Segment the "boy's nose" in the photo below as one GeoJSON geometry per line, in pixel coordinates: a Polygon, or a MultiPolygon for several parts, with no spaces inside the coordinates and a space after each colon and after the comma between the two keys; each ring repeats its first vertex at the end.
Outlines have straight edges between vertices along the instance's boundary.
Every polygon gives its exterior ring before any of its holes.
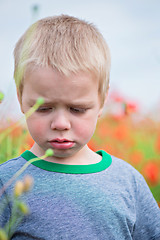
{"type": "Polygon", "coordinates": [[[62,111],[60,111],[55,114],[54,115],[54,116],[51,123],[51,129],[54,130],[61,130],[59,131],[65,130],[69,130],[71,126],[69,119],[67,116],[67,114],[66,114],[62,111]]]}

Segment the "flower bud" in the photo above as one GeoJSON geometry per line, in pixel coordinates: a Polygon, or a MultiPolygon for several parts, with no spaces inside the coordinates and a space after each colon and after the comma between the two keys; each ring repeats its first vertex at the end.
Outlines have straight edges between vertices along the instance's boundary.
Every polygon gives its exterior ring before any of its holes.
{"type": "Polygon", "coordinates": [[[45,153],[46,157],[48,157],[53,156],[54,152],[52,149],[47,149],[45,153]]]}
{"type": "Polygon", "coordinates": [[[17,197],[18,197],[23,193],[24,189],[24,183],[21,181],[17,181],[14,188],[14,196],[17,197]]]}
{"type": "Polygon", "coordinates": [[[9,240],[6,233],[3,229],[0,229],[0,240],[9,240]]]}
{"type": "Polygon", "coordinates": [[[30,190],[33,185],[34,180],[33,179],[30,175],[26,175],[24,178],[24,191],[26,192],[30,190]]]}
{"type": "Polygon", "coordinates": [[[29,213],[29,209],[27,205],[23,202],[19,202],[18,207],[21,212],[25,215],[28,215],[29,213]]]}
{"type": "Polygon", "coordinates": [[[39,97],[36,102],[36,104],[40,105],[44,104],[44,99],[41,97],[39,97]]]}

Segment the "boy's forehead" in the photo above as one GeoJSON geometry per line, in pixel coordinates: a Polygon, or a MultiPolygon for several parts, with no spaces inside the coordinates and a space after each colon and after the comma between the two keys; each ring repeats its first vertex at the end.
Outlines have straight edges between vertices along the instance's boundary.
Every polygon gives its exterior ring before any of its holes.
{"type": "Polygon", "coordinates": [[[75,74],[71,74],[70,76],[66,76],[50,68],[41,68],[33,71],[27,74],[26,73],[26,77],[24,85],[24,90],[25,98],[29,98],[28,99],[29,102],[35,103],[36,101],[39,97],[43,97],[46,103],[51,104],[49,103],[55,102],[55,103],[59,101],[66,102],[74,102],[71,100],[75,100],[75,104],[81,102],[91,101],[91,96],[92,96],[98,93],[98,85],[95,80],[91,74],[82,72],[75,74]]]}
{"type": "Polygon", "coordinates": [[[92,73],[88,72],[84,72],[80,71],[76,73],[72,73],[72,71],[69,75],[65,75],[61,73],[50,67],[45,67],[47,68],[35,68],[35,69],[31,71],[27,71],[25,75],[24,82],[24,87],[29,84],[30,85],[34,88],[35,85],[37,89],[43,87],[41,88],[47,89],[48,87],[52,89],[52,87],[54,92],[55,87],[60,86],[62,90],[63,89],[66,89],[67,87],[71,87],[74,89],[73,90],[77,88],[82,88],[86,86],[91,83],[92,84],[99,85],[99,82],[96,77],[92,73]]]}

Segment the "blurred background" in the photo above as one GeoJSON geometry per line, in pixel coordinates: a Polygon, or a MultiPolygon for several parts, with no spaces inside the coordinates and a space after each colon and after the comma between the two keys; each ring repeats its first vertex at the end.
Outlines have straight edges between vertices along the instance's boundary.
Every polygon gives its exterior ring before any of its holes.
{"type": "Polygon", "coordinates": [[[41,18],[54,15],[65,14],[71,15],[86,20],[95,24],[101,32],[106,40],[110,48],[112,60],[110,90],[108,100],[104,110],[104,114],[100,120],[95,133],[89,144],[93,150],[97,150],[101,148],[118,157],[122,158],[131,164],[144,175],[157,201],[160,202],[160,82],[160,0],[136,0],[132,1],[124,0],[98,0],[83,0],[79,1],[73,0],[61,0],[57,1],[53,0],[0,0],[0,90],[5,96],[0,105],[0,129],[1,133],[0,144],[0,161],[2,162],[14,156],[16,156],[33,145],[33,141],[26,129],[25,125],[20,124],[15,127],[16,122],[22,117],[16,95],[16,90],[13,78],[13,50],[17,41],[24,32],[32,23],[41,18]],[[8,130],[7,134],[2,134],[8,130]],[[7,126],[11,129],[9,132],[7,126]]]}

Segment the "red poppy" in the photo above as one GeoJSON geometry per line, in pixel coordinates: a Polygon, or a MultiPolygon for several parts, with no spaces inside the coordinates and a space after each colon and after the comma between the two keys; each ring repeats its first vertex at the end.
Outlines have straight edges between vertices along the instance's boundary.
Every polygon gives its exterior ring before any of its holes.
{"type": "Polygon", "coordinates": [[[157,184],[159,179],[159,169],[158,165],[154,162],[148,162],[143,169],[144,176],[149,180],[151,184],[157,184]]]}
{"type": "Polygon", "coordinates": [[[131,103],[125,103],[124,108],[125,106],[125,114],[130,114],[136,112],[137,112],[138,108],[137,104],[133,103],[129,102],[131,103]]]}

